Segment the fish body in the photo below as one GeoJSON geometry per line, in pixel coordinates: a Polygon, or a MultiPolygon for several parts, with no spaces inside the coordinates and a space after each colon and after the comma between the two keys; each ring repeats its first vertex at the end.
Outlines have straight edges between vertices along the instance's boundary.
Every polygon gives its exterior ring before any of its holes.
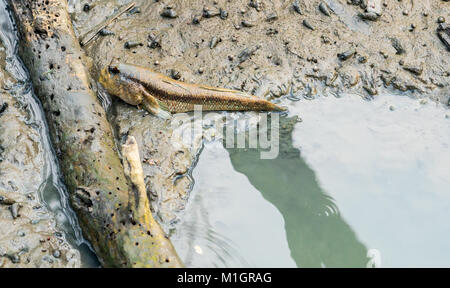
{"type": "Polygon", "coordinates": [[[142,105],[150,112],[157,115],[161,110],[173,113],[194,111],[194,105],[201,105],[203,111],[218,111],[222,110],[231,111],[284,111],[285,109],[273,103],[239,91],[193,84],[178,81],[144,67],[128,64],[112,64],[102,70],[99,81],[105,88],[109,94],[115,95],[131,105],[142,105]]]}

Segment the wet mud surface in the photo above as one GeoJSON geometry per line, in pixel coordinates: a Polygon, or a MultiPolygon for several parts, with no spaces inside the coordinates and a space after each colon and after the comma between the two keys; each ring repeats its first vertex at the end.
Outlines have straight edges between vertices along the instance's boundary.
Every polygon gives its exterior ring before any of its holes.
{"type": "MultiPolygon", "coordinates": [[[[447,49],[437,34],[438,27],[449,18],[449,3],[445,1],[351,1],[336,0],[318,1],[247,1],[136,1],[136,7],[108,26],[101,35],[85,47],[95,61],[97,67],[102,67],[114,57],[121,61],[145,65],[170,76],[187,81],[243,90],[264,97],[274,98],[290,94],[307,94],[312,97],[325,90],[332,93],[351,92],[367,97],[375,96],[383,86],[393,90],[413,92],[419,98],[425,94],[448,103],[449,62],[447,49]]],[[[127,1],[78,1],[74,7],[73,20],[79,35],[83,35],[127,1]]]]}
{"type": "Polygon", "coordinates": [[[31,109],[26,103],[16,100],[24,93],[22,85],[11,75],[5,69],[6,48],[0,43],[0,183],[0,267],[80,267],[80,253],[69,244],[62,230],[57,225],[56,215],[49,210],[42,198],[41,189],[47,182],[45,168],[46,164],[45,153],[40,134],[31,109]]]}
{"type": "Polygon", "coordinates": [[[142,110],[134,109],[128,105],[123,103],[117,103],[114,108],[114,113],[116,116],[112,119],[116,125],[117,135],[121,140],[127,135],[134,136],[139,146],[145,178],[147,192],[151,200],[152,210],[162,222],[163,226],[167,229],[178,220],[177,214],[184,209],[191,189],[193,184],[190,175],[192,166],[201,148],[201,137],[197,137],[192,143],[185,144],[178,138],[174,132],[173,127],[165,121],[158,118],[152,117],[142,110]]]}
{"type": "MultiPolygon", "coordinates": [[[[137,1],[134,8],[119,17],[105,28],[84,48],[92,60],[92,74],[97,77],[100,70],[114,59],[120,62],[143,65],[179,80],[245,91],[275,102],[284,102],[303,98],[310,99],[324,95],[356,94],[370,100],[382,91],[398,94],[403,93],[415,98],[430,98],[447,106],[449,99],[449,60],[447,48],[437,33],[438,26],[450,18],[447,1],[347,1],[341,0],[311,1],[137,1]]],[[[153,201],[153,208],[165,224],[177,222],[176,212],[184,208],[192,183],[189,172],[201,148],[201,143],[174,148],[171,127],[165,122],[109,96],[99,87],[104,106],[108,109],[119,140],[128,134],[135,136],[141,147],[148,191],[153,201]]],[[[93,28],[131,1],[102,0],[98,1],[68,1],[76,34],[81,39],[93,28]]]]}

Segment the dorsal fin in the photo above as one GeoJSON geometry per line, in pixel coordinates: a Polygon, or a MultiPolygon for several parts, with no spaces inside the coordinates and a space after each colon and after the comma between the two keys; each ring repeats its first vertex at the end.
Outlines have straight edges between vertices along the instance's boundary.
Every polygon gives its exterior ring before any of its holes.
{"type": "Polygon", "coordinates": [[[254,96],[247,93],[235,90],[228,89],[224,88],[220,88],[205,86],[199,86],[199,88],[210,91],[219,92],[225,92],[234,94],[239,96],[251,98],[254,96]]]}
{"type": "Polygon", "coordinates": [[[187,92],[188,94],[191,93],[190,91],[181,85],[175,82],[170,81],[163,79],[162,78],[162,82],[166,83],[167,84],[175,86],[187,92]]]}

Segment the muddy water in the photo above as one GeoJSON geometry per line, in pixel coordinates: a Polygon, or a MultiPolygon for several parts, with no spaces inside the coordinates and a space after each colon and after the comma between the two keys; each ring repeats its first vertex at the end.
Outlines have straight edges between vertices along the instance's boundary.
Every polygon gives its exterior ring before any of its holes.
{"type": "Polygon", "coordinates": [[[326,97],[289,103],[290,116],[300,115],[303,121],[296,121],[291,130],[284,125],[289,117],[281,120],[281,140],[279,157],[272,160],[260,160],[260,151],[253,149],[225,149],[220,141],[206,144],[193,175],[195,183],[190,201],[174,236],[174,242],[188,265],[196,266],[317,267],[348,267],[450,266],[450,246],[448,242],[450,227],[447,220],[450,215],[448,188],[450,184],[448,173],[450,166],[450,111],[435,102],[421,101],[398,95],[381,95],[372,101],[363,100],[360,96],[346,95],[340,98],[326,97]]]}
{"type": "Polygon", "coordinates": [[[70,208],[64,184],[62,183],[61,176],[54,152],[51,147],[48,130],[43,112],[39,102],[33,93],[31,87],[27,72],[21,62],[16,53],[17,47],[17,33],[12,19],[8,13],[6,3],[2,0],[0,3],[0,39],[6,50],[6,69],[19,83],[11,89],[11,94],[15,95],[16,99],[23,107],[27,107],[30,113],[30,117],[27,123],[38,130],[40,135],[40,144],[42,148],[44,156],[44,165],[43,170],[44,180],[40,185],[38,193],[41,199],[55,216],[58,228],[65,233],[66,238],[71,245],[80,252],[82,265],[84,267],[95,267],[99,266],[98,260],[89,247],[87,242],[83,238],[74,213],[70,208]]]}
{"type": "Polygon", "coordinates": [[[188,266],[199,267],[295,267],[295,263],[291,258],[284,227],[285,223],[282,215],[273,204],[265,200],[260,191],[254,187],[246,176],[235,171],[228,154],[220,142],[214,142],[206,145],[202,152],[199,162],[193,172],[195,184],[185,213],[182,217],[182,221],[177,227],[177,231],[172,239],[180,255],[188,266]]]}
{"type": "Polygon", "coordinates": [[[315,172],[320,186],[334,198],[342,216],[357,234],[359,239],[370,249],[380,257],[382,266],[450,266],[450,246],[448,241],[450,226],[447,220],[450,213],[448,188],[450,184],[448,173],[450,166],[450,113],[448,109],[433,102],[419,101],[396,95],[382,96],[370,102],[362,101],[358,96],[346,96],[341,99],[332,98],[309,102],[298,103],[292,108],[292,112],[302,115],[304,122],[296,127],[293,134],[294,146],[299,147],[305,160],[315,172]]]}

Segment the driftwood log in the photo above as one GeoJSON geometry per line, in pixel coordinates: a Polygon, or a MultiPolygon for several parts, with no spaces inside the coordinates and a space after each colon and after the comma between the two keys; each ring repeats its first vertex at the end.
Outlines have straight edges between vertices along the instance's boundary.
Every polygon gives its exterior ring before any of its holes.
{"type": "Polygon", "coordinates": [[[148,204],[140,203],[141,199],[134,197],[135,189],[130,189],[105,112],[91,87],[91,80],[85,67],[84,54],[75,36],[68,12],[66,0],[14,0],[10,4],[19,30],[20,42],[19,53],[29,71],[35,92],[41,101],[45,112],[53,143],[70,197],[72,206],[76,212],[84,235],[93,246],[103,266],[110,267],[179,267],[181,264],[173,248],[160,229],[156,229],[151,217],[140,217],[144,215],[151,216],[150,211],[143,214],[139,209],[148,209],[148,204]],[[159,250],[158,245],[165,248],[159,250]]]}
{"type": "Polygon", "coordinates": [[[136,139],[132,136],[128,136],[126,141],[122,146],[122,151],[125,174],[128,180],[130,195],[130,203],[134,204],[132,218],[143,226],[143,227],[151,238],[154,244],[141,251],[144,258],[163,257],[163,259],[155,259],[155,262],[160,263],[165,263],[171,260],[172,261],[171,266],[182,267],[181,261],[177,255],[170,241],[168,240],[159,224],[155,220],[152,215],[144,181],[144,176],[137,143],[136,139]]]}

